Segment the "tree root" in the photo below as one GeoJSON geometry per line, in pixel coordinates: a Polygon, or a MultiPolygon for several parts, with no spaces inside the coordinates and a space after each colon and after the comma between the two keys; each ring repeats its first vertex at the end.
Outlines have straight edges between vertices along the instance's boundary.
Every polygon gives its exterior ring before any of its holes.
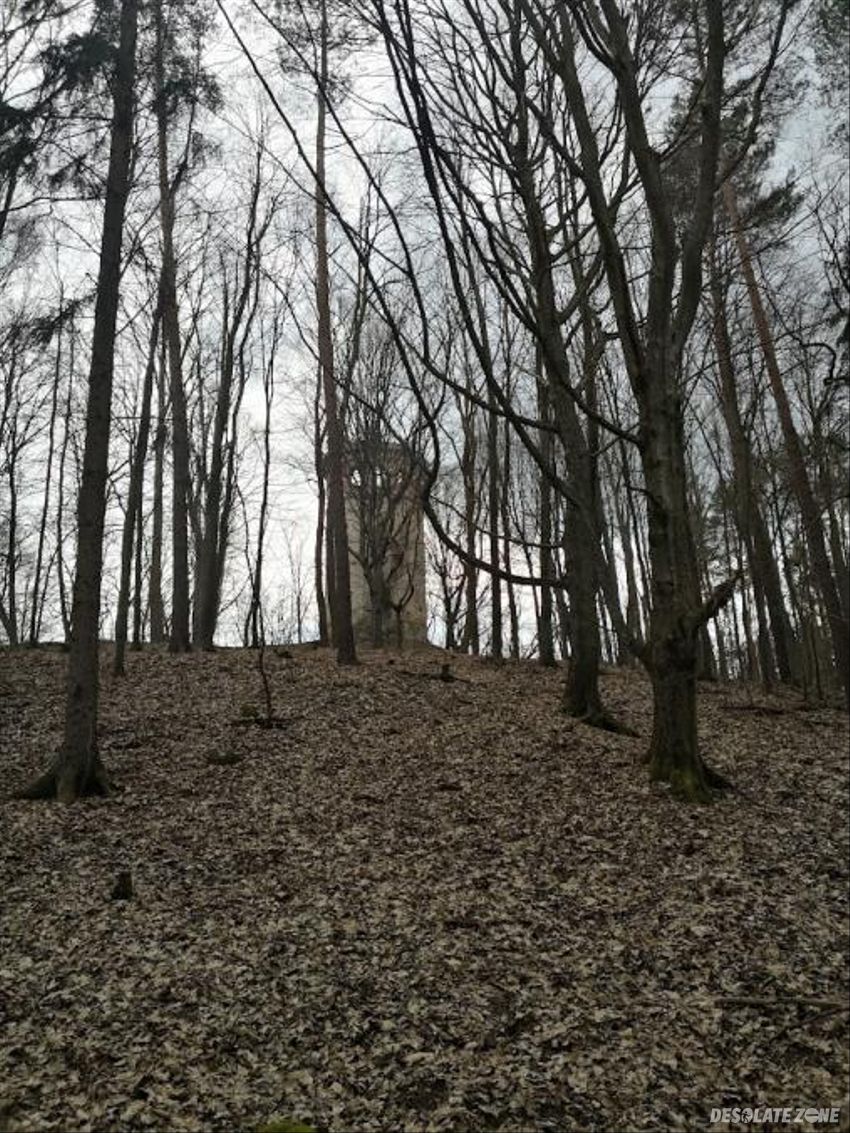
{"type": "Polygon", "coordinates": [[[48,770],[11,796],[16,799],[32,801],[56,799],[62,802],[69,803],[85,797],[106,797],[113,793],[113,788],[99,759],[96,759],[85,779],[81,781],[79,776],[67,772],[63,773],[57,761],[48,770]]]}
{"type": "Polygon", "coordinates": [[[710,787],[702,775],[673,768],[668,775],[652,775],[653,781],[669,783],[672,794],[683,802],[706,804],[713,802],[713,795],[710,787]]]}
{"type": "Polygon", "coordinates": [[[11,797],[20,800],[40,800],[56,798],[57,779],[55,770],[51,769],[33,780],[20,790],[13,793],[11,797]]]}
{"type": "Polygon", "coordinates": [[[724,792],[737,790],[730,780],[703,762],[697,767],[689,769],[680,768],[652,769],[652,757],[650,752],[648,760],[651,769],[650,774],[651,781],[669,784],[672,794],[683,801],[699,803],[711,803],[716,795],[724,792]]]}
{"type": "Polygon", "coordinates": [[[713,790],[722,792],[735,790],[735,786],[731,781],[711,767],[703,762],[703,772],[708,786],[713,790]]]}
{"type": "Polygon", "coordinates": [[[598,708],[581,714],[567,713],[578,722],[593,728],[615,734],[637,738],[639,733],[627,725],[618,720],[604,709],[598,708]]]}

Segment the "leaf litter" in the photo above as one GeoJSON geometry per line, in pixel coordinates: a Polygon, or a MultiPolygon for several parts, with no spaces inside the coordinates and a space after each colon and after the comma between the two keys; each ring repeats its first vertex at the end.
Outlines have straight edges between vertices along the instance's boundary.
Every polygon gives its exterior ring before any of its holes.
{"type": "MultiPolygon", "coordinates": [[[[112,679],[104,650],[100,745],[119,792],[67,808],[6,799],[2,804],[0,968],[0,1126],[10,1130],[250,1130],[277,1119],[324,1131],[708,1129],[712,1106],[840,1106],[848,1089],[848,720],[836,710],[801,711],[794,694],[752,697],[740,688],[706,688],[701,698],[701,740],[707,759],[739,788],[710,807],[686,807],[650,785],[639,760],[650,726],[649,687],[635,671],[607,670],[602,681],[608,705],[640,738],[592,730],[560,713],[562,675],[533,664],[454,659],[458,684],[439,679],[444,654],[426,650],[405,653],[403,669],[389,654],[366,652],[357,668],[338,669],[326,652],[304,647],[265,655],[278,728],[244,727],[264,702],[254,654],[239,649],[177,658],[157,651],[129,654],[127,679],[112,679]]],[[[0,767],[8,792],[39,770],[59,743],[65,658],[51,650],[0,654],[0,767]]]]}

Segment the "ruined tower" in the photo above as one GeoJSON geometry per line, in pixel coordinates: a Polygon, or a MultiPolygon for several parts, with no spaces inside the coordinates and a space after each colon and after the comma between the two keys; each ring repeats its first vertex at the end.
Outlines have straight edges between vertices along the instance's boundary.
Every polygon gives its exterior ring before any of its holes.
{"type": "Polygon", "coordinates": [[[351,560],[351,595],[355,636],[360,646],[402,646],[425,643],[427,637],[427,615],[425,593],[425,561],[424,520],[421,502],[421,477],[418,464],[404,446],[366,437],[350,444],[346,490],[346,514],[351,560]]]}

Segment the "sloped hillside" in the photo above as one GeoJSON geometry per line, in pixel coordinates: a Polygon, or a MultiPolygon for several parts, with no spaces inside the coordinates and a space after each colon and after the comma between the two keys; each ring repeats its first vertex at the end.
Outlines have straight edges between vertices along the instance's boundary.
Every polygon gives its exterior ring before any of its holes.
{"type": "MultiPolygon", "coordinates": [[[[648,784],[639,759],[649,723],[648,687],[637,673],[610,672],[603,681],[610,707],[644,739],[595,732],[558,714],[562,674],[537,667],[457,659],[451,682],[439,679],[442,653],[368,654],[356,669],[339,670],[323,652],[304,648],[265,656],[276,721],[264,727],[264,697],[254,655],[242,650],[178,657],[152,652],[129,655],[129,678],[117,683],[104,671],[102,749],[119,789],[111,798],[73,805],[2,801],[0,968],[0,1111],[7,1130],[251,1130],[273,1120],[332,1130],[705,1129],[717,1105],[839,1105],[848,1085],[848,721],[840,713],[725,687],[706,688],[701,698],[702,739],[707,756],[739,789],[710,807],[686,807],[648,784]],[[132,896],[120,892],[122,870],[131,874],[132,896]]],[[[9,792],[42,766],[58,742],[64,658],[54,651],[0,653],[2,783],[9,792]]]]}

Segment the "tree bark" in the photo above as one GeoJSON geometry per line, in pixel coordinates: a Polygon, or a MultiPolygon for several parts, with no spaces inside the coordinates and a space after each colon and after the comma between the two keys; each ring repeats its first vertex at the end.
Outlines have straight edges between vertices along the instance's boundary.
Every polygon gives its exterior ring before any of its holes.
{"type": "MultiPolygon", "coordinates": [[[[251,599],[248,622],[250,627],[250,646],[255,649],[259,648],[263,640],[262,625],[262,589],[265,539],[269,498],[269,483],[271,463],[271,424],[274,393],[274,369],[277,346],[277,324],[275,324],[270,358],[264,361],[263,379],[265,411],[263,437],[263,470],[257,541],[256,561],[253,574],[251,599]]],[[[300,641],[300,613],[298,619],[298,635],[300,641]]]]}
{"type": "Polygon", "coordinates": [[[143,559],[144,515],[143,502],[140,497],[139,505],[136,512],[136,530],[134,544],[133,612],[132,650],[139,652],[142,648],[143,622],[143,606],[142,602],[143,584],[143,559]]]}
{"type": "Polygon", "coordinates": [[[164,459],[167,431],[166,378],[166,351],[163,341],[160,353],[160,364],[157,370],[157,427],[153,443],[154,461],[151,548],[151,557],[148,590],[148,595],[150,626],[149,630],[151,644],[162,645],[166,639],[165,614],[162,587],[162,563],[164,516],[164,459]]]}
{"type": "Polygon", "coordinates": [[[64,409],[64,419],[63,436],[59,460],[56,518],[57,572],[60,612],[65,644],[70,642],[71,626],[65,574],[64,544],[65,540],[64,521],[65,497],[65,471],[67,459],[67,451],[70,438],[70,426],[72,406],[72,394],[75,380],[76,336],[73,315],[69,327],[68,381],[64,409]]]}
{"type": "Polygon", "coordinates": [[[326,486],[323,452],[324,437],[321,422],[322,385],[321,374],[321,366],[317,373],[316,389],[314,401],[314,464],[317,480],[317,504],[316,527],[314,546],[314,583],[316,595],[319,641],[320,646],[328,646],[330,642],[328,622],[328,607],[324,581],[325,573],[324,552],[325,544],[326,486]]]}
{"type": "MultiPolygon", "coordinates": [[[[226,444],[227,428],[232,409],[234,374],[236,363],[236,343],[252,291],[262,232],[257,233],[257,210],[261,185],[261,157],[258,153],[245,237],[244,268],[232,316],[228,319],[228,305],[225,306],[222,359],[214,415],[209,474],[207,478],[201,543],[197,566],[198,592],[197,644],[204,650],[212,650],[219,611],[224,561],[225,532],[229,521],[229,510],[224,473],[231,461],[225,461],[226,451],[231,455],[236,436],[230,436],[230,446],[226,444]]],[[[249,315],[248,327],[253,320],[254,307],[249,315]]]]}
{"type": "Polygon", "coordinates": [[[102,794],[108,791],[107,776],[99,754],[97,741],[99,628],[104,526],[116,329],[121,271],[121,251],[126,203],[129,192],[133,132],[138,0],[121,0],[120,37],[113,84],[113,118],[90,366],[83,473],[78,504],[77,556],[72,609],[72,628],[68,666],[64,738],[58,757],[50,769],[23,792],[27,798],[55,796],[66,803],[86,794],[102,794]]]}
{"type": "Polygon", "coordinates": [[[165,30],[162,0],[156,0],[154,9],[155,29],[154,75],[156,95],[157,145],[160,217],[162,240],[162,309],[163,335],[168,351],[172,421],[172,448],[173,470],[172,493],[172,604],[169,648],[171,652],[184,652],[190,650],[190,620],[188,534],[189,450],[186,398],[183,379],[173,231],[174,227],[174,197],[169,178],[168,139],[168,122],[165,94],[164,44],[165,30]]]}
{"type": "Polygon", "coordinates": [[[702,285],[702,259],[713,209],[719,157],[725,42],[722,6],[706,3],[697,14],[705,17],[707,55],[701,88],[698,178],[687,226],[680,235],[659,155],[650,142],[627,20],[616,0],[600,0],[607,30],[606,48],[614,62],[611,72],[617,83],[626,135],[651,227],[649,270],[644,287],[646,308],[640,315],[630,286],[627,262],[614,227],[610,199],[600,171],[600,150],[576,62],[574,27],[567,9],[558,10],[562,49],[558,64],[574,121],[589,204],[599,235],[600,246],[626,368],[639,411],[639,438],[647,505],[652,597],[648,641],[640,652],[653,686],[654,717],[653,734],[647,755],[651,778],[668,782],[675,793],[693,801],[707,801],[718,780],[704,765],[697,742],[696,707],[697,636],[705,623],[733,593],[730,585],[720,589],[706,606],[694,607],[680,378],[681,357],[697,311],[702,285]]]}
{"type": "Polygon", "coordinates": [[[709,251],[710,284],[713,312],[713,333],[721,390],[721,407],[728,434],[733,467],[737,524],[746,548],[759,624],[759,654],[763,677],[769,683],[772,677],[774,655],[779,677],[789,683],[793,678],[792,664],[793,644],[777,566],[760,502],[755,493],[751,453],[741,416],[732,358],[724,293],[716,258],[717,250],[713,241],[709,251]],[[763,622],[765,607],[770,617],[770,637],[763,622]],[[768,643],[771,637],[774,645],[773,656],[768,643]]]}
{"type": "Polygon", "coordinates": [[[122,535],[121,563],[115,627],[115,650],[113,660],[113,676],[125,676],[125,657],[135,530],[142,505],[142,489],[150,428],[152,396],[161,313],[160,289],[158,289],[157,303],[154,311],[148,346],[148,353],[142,391],[138,432],[131,462],[130,479],[122,535]]]}
{"type": "MultiPolygon", "coordinates": [[[[600,641],[596,596],[599,582],[596,568],[601,538],[596,526],[597,512],[594,460],[571,393],[570,367],[560,328],[549,233],[537,189],[531,156],[530,124],[528,120],[526,70],[519,21],[515,20],[510,30],[518,107],[517,142],[515,151],[516,177],[529,247],[535,326],[542,364],[540,377],[547,385],[547,397],[562,445],[566,472],[565,512],[565,578],[569,599],[571,645],[564,700],[566,713],[594,725],[610,726],[610,722],[604,710],[599,689],[600,641]]],[[[584,295],[580,307],[583,347],[583,376],[591,383],[598,360],[585,280],[581,266],[573,257],[571,267],[577,293],[584,295]]],[[[543,467],[544,476],[552,471],[543,467]]]]}
{"type": "Polygon", "coordinates": [[[491,602],[491,651],[494,658],[501,661],[503,655],[503,622],[501,581],[498,573],[500,564],[499,528],[499,489],[500,475],[498,445],[498,419],[492,392],[488,393],[489,410],[487,428],[488,468],[488,525],[489,551],[492,568],[490,580],[491,602]]]}
{"type": "Polygon", "coordinates": [[[316,289],[318,320],[318,347],[324,404],[327,441],[327,521],[330,544],[329,559],[333,569],[333,587],[329,588],[331,601],[331,632],[339,664],[354,664],[357,660],[352,617],[350,563],[345,507],[344,443],[337,396],[331,323],[326,188],[326,114],[325,97],[328,81],[328,21],[326,0],[320,0],[320,57],[316,144],[316,289]]]}
{"type": "Polygon", "coordinates": [[[60,285],[59,300],[59,324],[57,330],[57,337],[48,438],[48,448],[43,502],[39,528],[37,550],[32,592],[32,602],[30,614],[29,642],[33,647],[39,641],[44,601],[43,601],[49,579],[49,569],[43,592],[41,586],[42,568],[52,484],[52,472],[54,456],[54,442],[62,358],[62,314],[63,292],[60,285]]]}
{"type": "Polygon", "coordinates": [[[756,277],[748,242],[742,228],[734,188],[728,178],[723,185],[724,203],[732,226],[757,332],[764,357],[771,389],[776,406],[790,468],[791,484],[799,506],[806,538],[810,551],[815,579],[823,601],[831,638],[834,662],[846,699],[850,705],[850,635],[827,551],[824,528],[807,470],[804,456],[779,367],[772,335],[756,277]]]}
{"type": "MultiPolygon", "coordinates": [[[[553,541],[552,487],[547,473],[540,473],[538,479],[539,484],[540,510],[539,520],[540,538],[539,568],[541,579],[538,624],[538,648],[540,664],[549,667],[555,666],[553,589],[550,581],[554,576],[552,547],[553,541]]],[[[549,425],[551,418],[550,406],[539,344],[536,348],[536,363],[538,415],[543,425],[549,425]]],[[[541,428],[539,442],[542,459],[550,469],[554,467],[554,457],[552,435],[548,428],[541,428]]]]}

